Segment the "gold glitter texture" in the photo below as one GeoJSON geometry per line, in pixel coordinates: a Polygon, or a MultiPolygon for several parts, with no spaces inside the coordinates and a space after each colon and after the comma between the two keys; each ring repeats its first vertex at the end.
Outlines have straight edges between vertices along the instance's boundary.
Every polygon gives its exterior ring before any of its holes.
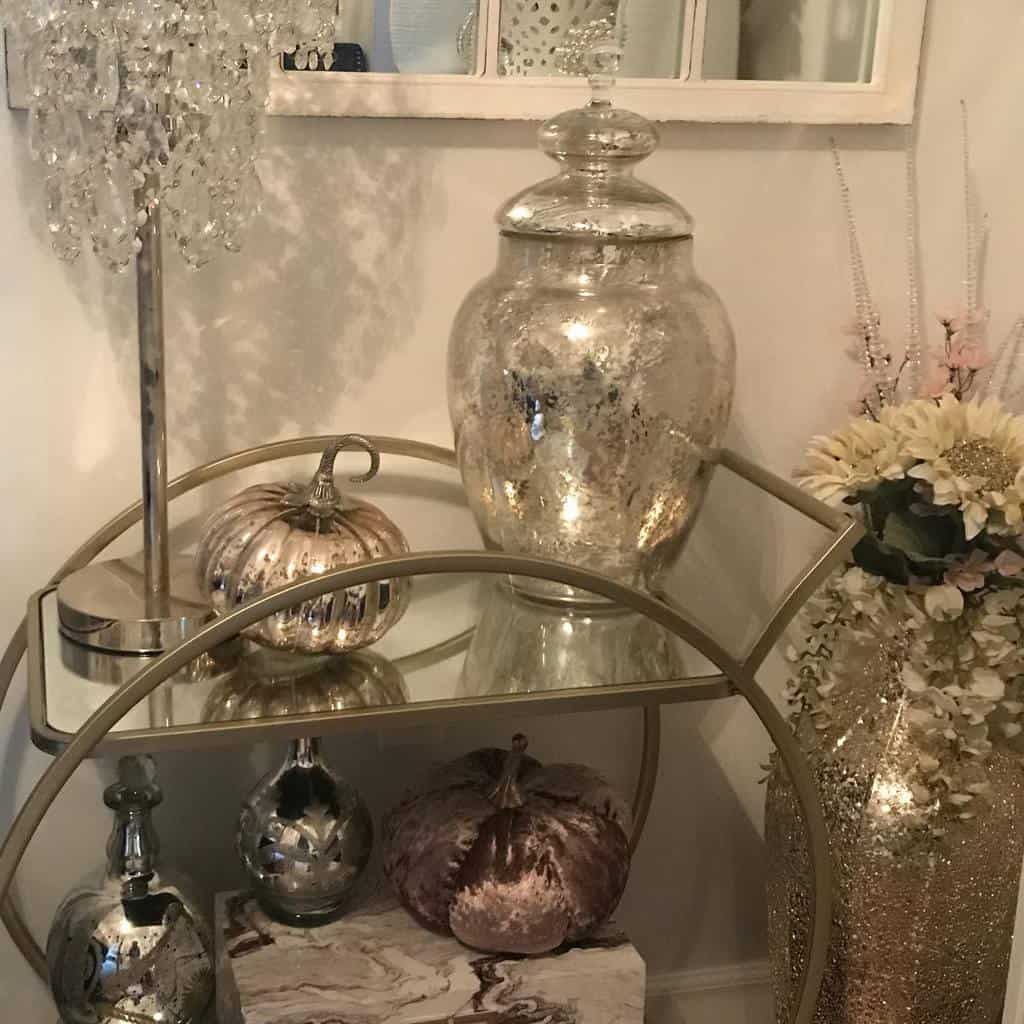
{"type": "MultiPolygon", "coordinates": [[[[991,1024],[998,1020],[1004,996],[1024,837],[1024,776],[1018,756],[997,747],[985,763],[992,794],[971,804],[976,816],[965,821],[923,798],[916,785],[919,758],[928,753],[907,723],[907,705],[897,681],[901,665],[898,647],[846,640],[831,721],[825,730],[815,728],[807,715],[797,723],[798,735],[814,769],[830,832],[835,889],[832,943],[815,1024],[991,1024]]],[[[768,856],[769,935],[777,1021],[789,1021],[809,940],[808,861],[797,799],[783,770],[777,766],[769,782],[766,828],[768,856]]]]}
{"type": "Polygon", "coordinates": [[[989,491],[1005,491],[1014,484],[1019,467],[1003,452],[983,440],[972,439],[957,441],[942,454],[957,477],[973,477],[982,479],[982,489],[989,491]]]}

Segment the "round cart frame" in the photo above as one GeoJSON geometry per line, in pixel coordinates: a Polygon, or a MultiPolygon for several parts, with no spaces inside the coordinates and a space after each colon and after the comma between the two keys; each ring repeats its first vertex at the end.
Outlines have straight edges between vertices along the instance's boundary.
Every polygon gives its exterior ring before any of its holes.
{"type": "MultiPolygon", "coordinates": [[[[827,507],[735,453],[723,449],[715,461],[831,531],[831,542],[789,587],[764,630],[743,658],[735,658],[666,600],[581,568],[532,557],[480,551],[441,551],[368,562],[299,581],[257,598],[209,624],[190,639],[159,657],[122,686],[90,717],[38,780],[0,848],[0,914],[18,949],[41,978],[47,979],[45,957],[27,929],[11,896],[15,874],[32,838],[55,799],[73,773],[125,714],[192,660],[240,634],[248,626],[289,607],[334,592],[390,578],[473,573],[529,576],[586,590],[646,616],[705,656],[748,702],[768,732],[792,780],[801,807],[810,855],[811,944],[806,958],[791,1024],[811,1024],[825,967],[831,927],[831,871],[826,828],[813,777],[788,724],[755,680],[756,672],[802,603],[859,539],[862,530],[854,520],[827,507]]],[[[297,439],[248,449],[198,467],[169,484],[168,498],[177,498],[212,480],[263,463],[321,451],[333,435],[297,439]]],[[[636,824],[631,844],[638,842],[653,798],[660,748],[660,701],[652,692],[643,704],[644,739],[641,768],[634,801],[636,824]]],[[[51,585],[90,562],[142,517],[141,501],[116,516],[76,551],[53,577],[51,585]]],[[[381,452],[455,467],[454,451],[400,438],[370,438],[381,452]]],[[[27,627],[23,619],[0,661],[0,706],[26,650],[27,627]]],[[[309,715],[294,720],[298,732],[309,732],[309,715]]]]}

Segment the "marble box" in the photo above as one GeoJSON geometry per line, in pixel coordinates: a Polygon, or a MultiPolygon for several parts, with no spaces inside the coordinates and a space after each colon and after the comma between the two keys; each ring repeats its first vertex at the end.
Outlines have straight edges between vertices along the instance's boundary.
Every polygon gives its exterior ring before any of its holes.
{"type": "Polygon", "coordinates": [[[490,1024],[643,1024],[645,993],[645,964],[627,938],[612,927],[573,948],[536,958],[489,955],[469,950],[453,939],[426,932],[391,901],[382,900],[314,930],[279,924],[266,916],[248,893],[221,893],[216,900],[217,1010],[220,1024],[490,1024]]]}

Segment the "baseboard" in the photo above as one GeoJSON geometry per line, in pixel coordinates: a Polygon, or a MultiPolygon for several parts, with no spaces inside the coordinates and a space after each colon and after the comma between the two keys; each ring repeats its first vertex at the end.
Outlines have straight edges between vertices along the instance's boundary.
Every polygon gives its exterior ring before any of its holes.
{"type": "Polygon", "coordinates": [[[767,1024],[773,1016],[769,965],[767,960],[703,968],[685,969],[651,975],[648,980],[646,1024],[767,1024]]]}

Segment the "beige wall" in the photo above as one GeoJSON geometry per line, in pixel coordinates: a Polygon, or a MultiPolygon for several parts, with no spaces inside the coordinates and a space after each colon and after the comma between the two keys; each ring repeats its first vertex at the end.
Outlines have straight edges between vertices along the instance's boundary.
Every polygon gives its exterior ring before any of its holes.
{"type": "MultiPolygon", "coordinates": [[[[197,276],[170,259],[167,292],[173,470],[234,448],[298,433],[353,429],[449,441],[443,382],[446,334],[460,297],[495,257],[493,211],[502,199],[547,170],[532,146],[533,127],[522,124],[275,120],[268,128],[265,213],[241,258],[226,256],[197,276]]],[[[135,497],[137,483],[131,279],[105,277],[90,263],[62,267],[50,252],[22,119],[0,111],[0,303],[4,356],[0,395],[4,438],[2,632],[15,628],[26,598],[82,537],[135,497]]],[[[808,435],[836,423],[854,386],[841,329],[851,315],[844,238],[824,128],[676,126],[665,129],[663,147],[645,170],[651,180],[679,197],[698,219],[698,264],[731,309],[739,346],[739,391],[730,443],[783,474],[793,466],[808,435]]],[[[764,957],[760,770],[767,744],[743,707],[671,708],[655,816],[639,852],[623,914],[654,968],[665,971],[749,961],[764,957]]],[[[958,99],[971,102],[977,180],[993,217],[987,292],[998,337],[1021,310],[1019,242],[1024,216],[1020,176],[1024,147],[1019,125],[1024,17],[1017,0],[933,0],[926,50],[920,156],[928,308],[955,299],[962,275],[958,99]]],[[[716,622],[744,629],[807,551],[811,536],[721,480],[689,558],[703,596],[717,588],[716,622]]],[[[278,752],[258,750],[160,758],[169,799],[158,819],[168,857],[180,859],[207,890],[238,881],[230,841],[237,800],[278,752]]],[[[838,129],[856,197],[868,267],[888,331],[898,336],[904,313],[901,130],[838,129]]],[[[98,796],[111,766],[100,762],[79,770],[33,846],[22,874],[22,892],[32,926],[42,936],[65,888],[98,865],[109,820],[98,796]]],[[[334,741],[329,749],[380,809],[424,762],[512,732],[512,720],[479,727],[334,741]]],[[[528,724],[538,754],[589,760],[629,786],[638,753],[636,716],[612,713],[528,724]]],[[[23,679],[17,679],[0,725],[0,828],[48,761],[26,739],[23,679]]],[[[0,988],[10,1020],[50,1022],[53,1015],[39,986],[0,938],[0,988]]],[[[418,543],[459,543],[471,537],[469,523],[425,514],[419,505],[410,529],[418,543]]]]}

